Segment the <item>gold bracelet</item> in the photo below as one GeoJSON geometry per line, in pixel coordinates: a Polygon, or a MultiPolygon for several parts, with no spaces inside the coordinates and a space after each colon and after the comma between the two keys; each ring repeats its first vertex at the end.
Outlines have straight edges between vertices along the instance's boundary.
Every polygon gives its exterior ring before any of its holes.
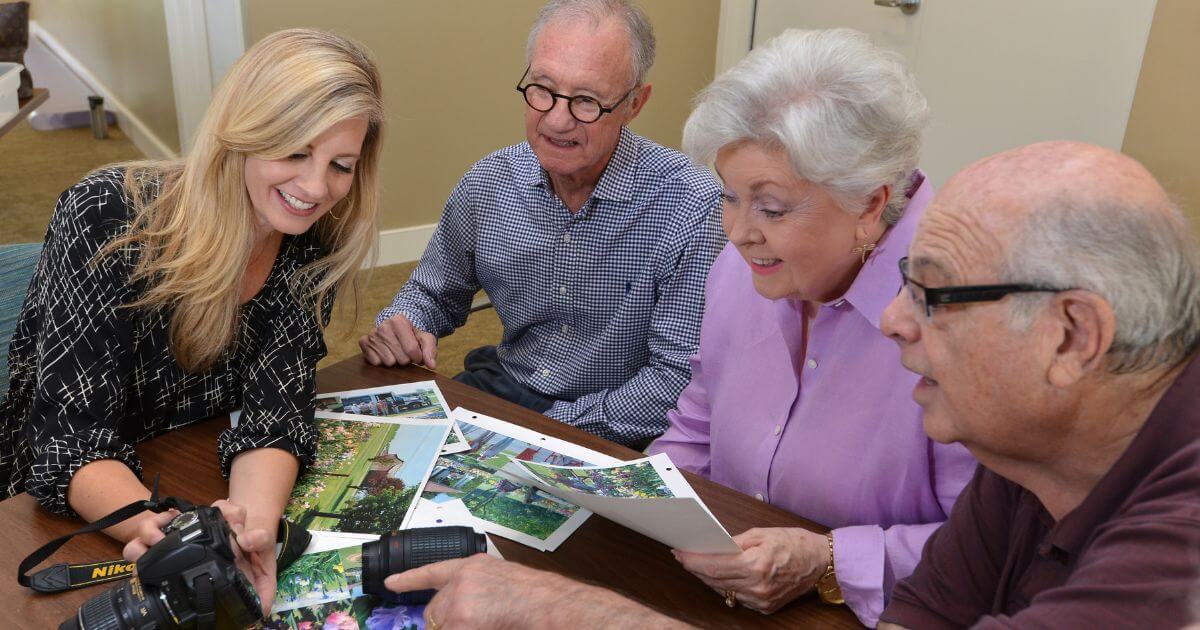
{"type": "Polygon", "coordinates": [[[826,570],[817,582],[816,587],[820,600],[826,604],[837,605],[845,604],[836,576],[835,569],[833,536],[832,531],[826,534],[830,557],[826,570]]]}
{"type": "Polygon", "coordinates": [[[826,532],[826,535],[830,558],[825,573],[834,573],[835,569],[834,562],[834,540],[832,531],[826,532]]]}

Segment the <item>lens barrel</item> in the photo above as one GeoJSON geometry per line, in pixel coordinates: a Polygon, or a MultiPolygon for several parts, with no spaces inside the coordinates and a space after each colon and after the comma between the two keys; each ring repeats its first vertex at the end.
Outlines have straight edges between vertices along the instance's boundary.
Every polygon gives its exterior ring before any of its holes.
{"type": "Polygon", "coordinates": [[[388,591],[384,585],[384,580],[387,576],[422,566],[446,560],[466,557],[487,551],[486,537],[465,526],[445,526],[439,527],[410,529],[383,536],[377,541],[363,544],[363,588],[365,592],[390,602],[407,605],[425,604],[434,596],[434,590],[416,591],[399,594],[388,591]]]}
{"type": "Polygon", "coordinates": [[[60,630],[130,630],[144,628],[160,628],[164,618],[156,603],[143,597],[141,586],[135,577],[129,581],[87,600],[80,608],[77,615],[65,621],[59,626],[60,630]]]}

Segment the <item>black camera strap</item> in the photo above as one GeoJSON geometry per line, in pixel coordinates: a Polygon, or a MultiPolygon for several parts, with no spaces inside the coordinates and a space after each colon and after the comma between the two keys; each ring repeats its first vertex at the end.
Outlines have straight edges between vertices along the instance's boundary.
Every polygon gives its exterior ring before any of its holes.
{"type": "Polygon", "coordinates": [[[158,498],[158,479],[156,475],[150,499],[131,503],[71,533],[52,540],[33,552],[22,561],[18,569],[18,582],[38,592],[55,593],[112,581],[130,576],[134,564],[121,559],[77,565],[57,564],[29,576],[28,571],[45,560],[75,536],[102,530],[148,510],[155,513],[161,513],[173,508],[182,511],[194,509],[193,505],[185,500],[175,497],[158,498]]]}
{"type": "MultiPolygon", "coordinates": [[[[195,508],[190,502],[176,497],[158,498],[158,478],[156,475],[150,499],[131,503],[92,523],[47,543],[26,557],[19,566],[18,583],[41,593],[57,593],[122,579],[131,576],[135,564],[121,559],[82,564],[56,564],[31,575],[27,572],[49,557],[72,538],[78,535],[99,531],[146,511],[161,513],[173,508],[185,513],[195,508]]],[[[282,543],[277,559],[277,571],[281,572],[289,566],[304,552],[311,540],[311,535],[306,528],[281,518],[277,533],[277,542],[282,543]]]]}

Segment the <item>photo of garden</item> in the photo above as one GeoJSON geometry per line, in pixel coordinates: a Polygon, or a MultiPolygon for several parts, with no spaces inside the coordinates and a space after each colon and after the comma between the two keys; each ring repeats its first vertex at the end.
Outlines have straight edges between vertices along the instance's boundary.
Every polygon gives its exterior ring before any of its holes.
{"type": "Polygon", "coordinates": [[[460,426],[471,448],[465,452],[439,457],[425,487],[424,497],[436,503],[459,498],[475,518],[545,541],[581,508],[520,481],[509,473],[499,471],[514,458],[528,461],[578,466],[586,463],[550,450],[533,446],[523,441],[460,421],[460,426]]]}
{"type": "Polygon", "coordinates": [[[272,609],[281,612],[295,608],[315,606],[319,604],[363,595],[362,584],[362,549],[360,544],[339,549],[303,555],[278,576],[276,599],[272,609]]]}
{"type": "Polygon", "coordinates": [[[272,614],[262,627],[269,630],[424,630],[424,606],[381,605],[378,600],[369,596],[360,596],[352,598],[272,614]]]}
{"type": "Polygon", "coordinates": [[[316,418],[315,423],[318,431],[317,450],[314,461],[297,480],[285,511],[287,518],[310,530],[381,534],[401,528],[411,511],[427,473],[437,457],[449,427],[444,424],[428,424],[384,423],[316,418]]]}
{"type": "Polygon", "coordinates": [[[531,462],[524,462],[524,467],[550,486],[587,493],[599,496],[626,498],[667,498],[675,496],[649,460],[611,467],[562,467],[548,466],[531,462]]]}
{"type": "Polygon", "coordinates": [[[314,400],[317,411],[390,418],[438,419],[448,418],[448,409],[439,391],[429,382],[423,382],[354,391],[320,395],[314,400]]]}

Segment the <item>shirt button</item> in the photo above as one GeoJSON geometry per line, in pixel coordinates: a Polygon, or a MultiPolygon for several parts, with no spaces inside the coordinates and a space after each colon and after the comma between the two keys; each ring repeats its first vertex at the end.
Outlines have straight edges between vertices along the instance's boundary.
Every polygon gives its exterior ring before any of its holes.
{"type": "Polygon", "coordinates": [[[565,334],[569,332],[569,327],[566,323],[561,326],[561,332],[565,334]]]}
{"type": "Polygon", "coordinates": [[[816,369],[818,364],[817,364],[816,360],[810,358],[807,362],[807,367],[811,369],[816,369]]]}
{"type": "Polygon", "coordinates": [[[779,426],[775,426],[773,431],[773,435],[777,436],[780,435],[781,431],[781,427],[779,426]]]}
{"type": "Polygon", "coordinates": [[[543,377],[549,377],[550,375],[550,370],[548,369],[542,369],[541,373],[543,377]]]}
{"type": "Polygon", "coordinates": [[[568,234],[564,234],[563,237],[563,241],[569,243],[571,240],[571,236],[568,234]]]}
{"type": "Polygon", "coordinates": [[[764,495],[760,493],[755,493],[755,498],[760,501],[764,501],[764,495]]]}
{"type": "Polygon", "coordinates": [[[566,294],[568,290],[566,286],[561,286],[559,292],[564,295],[566,294]]]}

